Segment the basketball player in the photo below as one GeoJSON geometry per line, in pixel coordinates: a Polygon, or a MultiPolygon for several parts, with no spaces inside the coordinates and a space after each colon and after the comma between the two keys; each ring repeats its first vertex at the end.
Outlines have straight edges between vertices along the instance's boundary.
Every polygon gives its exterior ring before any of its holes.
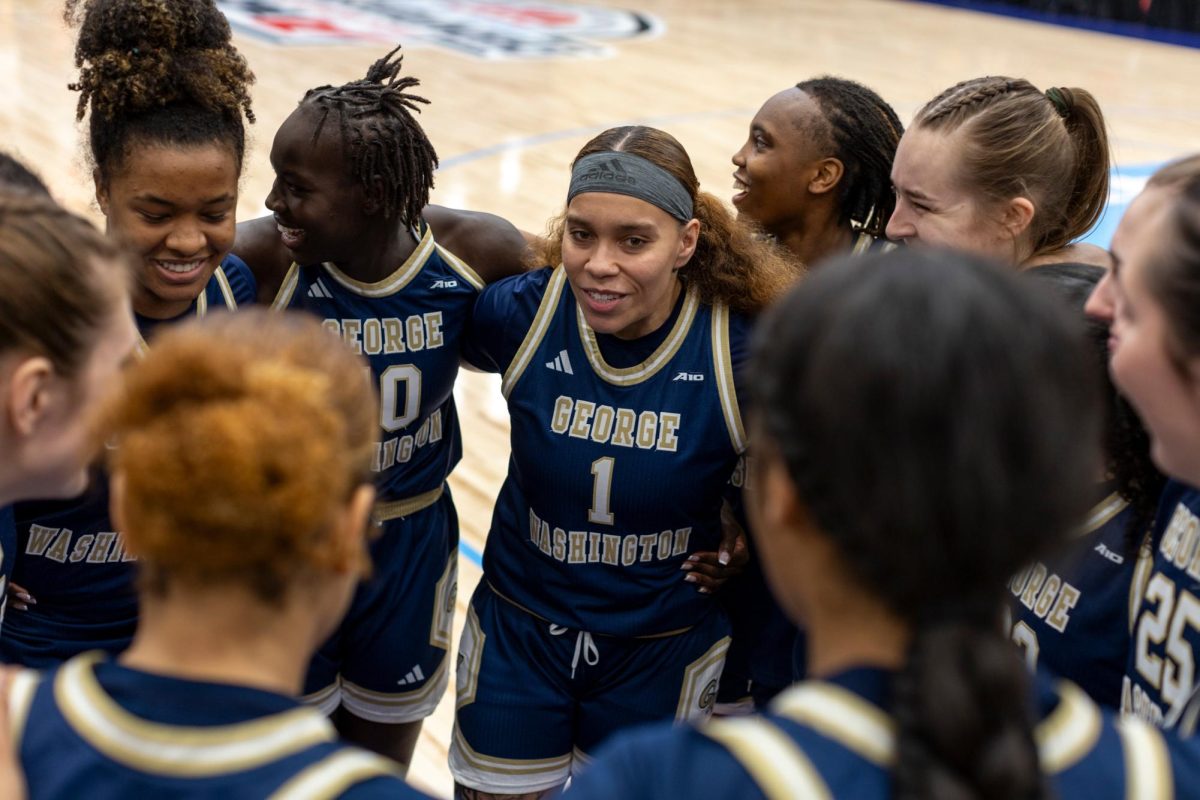
{"type": "MultiPolygon", "coordinates": [[[[448,683],[448,654],[457,585],[458,519],[445,479],[461,457],[461,442],[452,391],[459,364],[459,339],[485,279],[438,241],[424,216],[438,157],[413,114],[425,100],[411,93],[418,79],[402,75],[398,48],[372,64],[364,78],[341,86],[311,89],[276,134],[270,157],[277,176],[267,201],[269,230],[257,219],[241,229],[235,249],[268,284],[278,265],[288,264],[273,306],[309,310],[369,361],[382,398],[381,437],[372,463],[380,496],[374,513],[384,528],[371,547],[376,571],[355,597],[344,624],[316,655],[306,683],[306,698],[332,715],[347,739],[408,764],[424,718],[434,710],[448,683]]],[[[499,265],[519,264],[524,241],[511,225],[485,215],[452,219],[447,234],[457,251],[482,256],[495,248],[499,265]],[[501,259],[506,232],[515,237],[515,259],[501,259]]]]}
{"type": "Polygon", "coordinates": [[[1200,585],[1195,558],[1200,515],[1200,470],[1196,466],[1195,448],[1200,439],[1200,407],[1196,401],[1198,339],[1194,309],[1196,277],[1200,272],[1200,178],[1196,157],[1168,167],[1178,177],[1192,173],[1173,187],[1166,180],[1153,183],[1128,210],[1142,214],[1140,227],[1114,251],[1118,265],[1105,289],[1116,305],[1111,331],[1113,379],[1138,411],[1150,432],[1155,463],[1172,479],[1163,494],[1151,542],[1153,562],[1141,596],[1122,696],[1122,709],[1161,725],[1192,736],[1200,713],[1194,657],[1200,649],[1200,616],[1193,610],[1200,585]]]}
{"type": "Polygon", "coordinates": [[[123,395],[108,406],[98,427],[98,441],[118,443],[109,453],[115,519],[139,559],[140,616],[136,638],[117,661],[96,653],[81,655],[44,674],[24,671],[13,681],[9,709],[31,798],[253,798],[274,797],[417,798],[390,761],[339,743],[334,728],[320,712],[296,700],[311,653],[336,625],[368,565],[365,540],[374,492],[369,480],[378,405],[361,361],[307,317],[249,312],[188,323],[161,332],[146,358],[131,368],[123,395]]]}
{"type": "Polygon", "coordinates": [[[891,173],[897,202],[886,230],[888,238],[913,244],[938,244],[985,254],[1020,267],[1053,261],[1107,264],[1107,254],[1091,246],[1072,244],[1097,222],[1108,199],[1109,155],[1104,119],[1093,95],[1080,88],[1052,88],[1043,93],[1023,79],[984,77],[958,83],[924,105],[900,141],[891,173]]]}
{"type": "MultiPolygon", "coordinates": [[[[255,287],[247,267],[228,253],[233,243],[238,184],[245,147],[244,115],[251,120],[248,89],[253,78],[240,54],[231,46],[228,22],[212,1],[92,0],[67,5],[80,22],[76,52],[80,115],[90,110],[88,142],[98,201],[110,232],[139,256],[132,302],[142,336],[149,340],[158,326],[254,301],[255,287]]],[[[16,509],[18,548],[13,578],[18,592],[0,640],[0,652],[6,660],[43,668],[91,648],[117,653],[128,644],[136,623],[137,607],[132,584],[132,557],[108,515],[108,485],[101,472],[82,496],[67,502],[23,504],[16,509]]]]}
{"type": "Polygon", "coordinates": [[[830,76],[804,81],[771,97],[758,111],[751,123],[748,139],[733,157],[735,191],[732,200],[740,215],[755,222],[808,266],[846,251],[863,252],[881,237],[895,204],[890,175],[897,145],[905,129],[892,108],[874,91],[853,81],[830,76]]]}
{"type": "Polygon", "coordinates": [[[513,455],[487,540],[483,579],[472,600],[460,650],[457,678],[458,713],[449,762],[461,797],[535,796],[560,786],[607,734],[644,720],[700,717],[710,711],[728,640],[728,625],[712,594],[696,592],[678,577],[692,551],[718,551],[721,504],[746,443],[737,390],[750,313],[762,308],[794,279],[790,262],[730,216],[714,196],[700,192],[688,155],[673,137],[654,128],[626,127],[607,130],[587,143],[575,159],[565,214],[554,223],[541,262],[563,266],[536,270],[487,287],[476,306],[465,356],[476,368],[501,373],[511,416],[513,455]]]}
{"type": "MultiPolygon", "coordinates": [[[[881,237],[895,203],[889,174],[903,127],[893,109],[877,93],[855,82],[833,76],[807,80],[768,99],[751,121],[748,139],[733,157],[735,190],[732,200],[741,218],[754,222],[807,266],[844,252],[864,252],[875,247],[891,247],[881,237]]],[[[721,681],[717,714],[732,714],[762,706],[794,679],[794,662],[803,663],[803,641],[769,593],[758,559],[751,557],[746,572],[731,581],[721,594],[735,632],[721,681]]]]}
{"type": "Polygon", "coordinates": [[[757,461],[747,497],[768,577],[783,606],[809,631],[809,678],[779,696],[767,715],[680,729],[652,728],[615,741],[572,786],[574,798],[762,797],[915,798],[1113,798],[1190,795],[1198,775],[1194,752],[1172,761],[1161,735],[1140,721],[1112,719],[1070,683],[1031,678],[996,624],[1003,602],[1002,585],[1017,568],[1066,536],[1089,503],[1099,454],[1078,443],[1099,441],[1099,407],[1079,332],[1043,290],[970,255],[902,248],[829,265],[807,280],[761,323],[753,375],[757,461]]]}
{"type": "MultiPolygon", "coordinates": [[[[1114,389],[1108,371],[1108,325],[1090,319],[1087,326],[1088,364],[1093,368],[1105,399],[1102,482],[1096,486],[1095,504],[1065,550],[1023,568],[1009,583],[1012,639],[1020,646],[1031,669],[1041,665],[1081,686],[1097,704],[1116,709],[1120,707],[1121,687],[1129,650],[1137,587],[1143,583],[1148,560],[1138,556],[1154,518],[1164,480],[1151,461],[1148,435],[1128,404],[1114,389]]],[[[1085,302],[1105,272],[1101,267],[1083,264],[1056,263],[1029,269],[1025,274],[1061,297],[1071,313],[1082,314],[1085,302]]]]}

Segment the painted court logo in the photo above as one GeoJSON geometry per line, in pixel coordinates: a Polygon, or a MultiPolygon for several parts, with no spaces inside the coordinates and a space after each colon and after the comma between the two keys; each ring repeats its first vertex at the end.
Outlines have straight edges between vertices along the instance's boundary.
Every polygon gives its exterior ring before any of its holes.
{"type": "Polygon", "coordinates": [[[235,30],[276,44],[309,46],[375,43],[384,45],[433,46],[484,59],[571,58],[595,58],[611,56],[615,50],[608,42],[658,34],[662,24],[652,16],[632,11],[559,2],[538,2],[534,0],[217,0],[235,30]]]}

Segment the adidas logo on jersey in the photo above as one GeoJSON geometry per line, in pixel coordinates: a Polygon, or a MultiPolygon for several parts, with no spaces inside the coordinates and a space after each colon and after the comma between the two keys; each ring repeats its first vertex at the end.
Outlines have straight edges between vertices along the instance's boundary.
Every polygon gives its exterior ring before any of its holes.
{"type": "Polygon", "coordinates": [[[320,298],[331,299],[332,295],[331,294],[320,278],[318,278],[310,288],[307,293],[307,296],[311,298],[320,298]]]}
{"type": "Polygon", "coordinates": [[[673,381],[698,382],[702,382],[705,376],[701,373],[679,372],[673,379],[673,381]]]}
{"type": "Polygon", "coordinates": [[[425,676],[418,663],[412,670],[408,672],[406,676],[398,681],[398,685],[411,685],[419,682],[425,680],[425,676]]]}
{"type": "Polygon", "coordinates": [[[458,284],[457,280],[446,280],[440,279],[435,281],[430,285],[429,289],[456,288],[458,284]]]}
{"type": "Polygon", "coordinates": [[[572,366],[569,357],[568,352],[564,349],[551,361],[546,362],[545,366],[554,371],[563,372],[567,374],[574,374],[572,366]]]}

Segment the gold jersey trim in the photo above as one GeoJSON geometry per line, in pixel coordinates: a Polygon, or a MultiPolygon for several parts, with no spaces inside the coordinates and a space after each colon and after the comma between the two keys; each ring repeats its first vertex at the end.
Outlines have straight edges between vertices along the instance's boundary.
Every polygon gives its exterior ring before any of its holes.
{"type": "Polygon", "coordinates": [[[595,373],[606,382],[619,386],[631,386],[646,381],[664,368],[676,354],[686,338],[699,307],[698,292],[692,287],[686,287],[686,293],[682,309],[672,329],[666,338],[652,354],[640,364],[625,368],[614,368],[604,360],[593,330],[586,321],[582,307],[576,302],[577,324],[585,353],[595,373]]]}
{"type": "Polygon", "coordinates": [[[93,669],[102,656],[97,653],[88,653],[64,663],[54,682],[54,695],[59,709],[70,726],[96,750],[115,761],[149,773],[185,777],[215,776],[254,768],[296,753],[320,743],[334,741],[337,735],[328,720],[313,708],[302,707],[247,722],[217,726],[183,726],[151,722],[129,713],[109,697],[96,680],[93,669]]]}
{"type": "Polygon", "coordinates": [[[351,786],[377,777],[390,776],[402,780],[403,776],[395,764],[382,756],[356,749],[338,752],[304,769],[269,796],[271,800],[326,800],[339,797],[351,786]]]}
{"type": "Polygon", "coordinates": [[[216,278],[227,309],[231,311],[237,310],[238,306],[232,287],[222,267],[220,265],[214,273],[216,278]]]}
{"type": "MultiPolygon", "coordinates": [[[[232,288],[222,267],[218,265],[212,276],[217,282],[227,308],[232,311],[236,311],[238,307],[232,288]]],[[[202,319],[207,315],[208,309],[207,291],[208,283],[196,298],[195,318],[202,319]]],[[[149,346],[139,330],[138,335],[138,342],[135,348],[135,355],[140,358],[145,356],[148,351],[149,346]]]]}
{"type": "Polygon", "coordinates": [[[1145,593],[1154,568],[1153,530],[1146,532],[1138,549],[1136,562],[1129,590],[1128,631],[1132,635],[1145,593]]]}
{"type": "Polygon", "coordinates": [[[374,505],[373,518],[379,522],[384,522],[412,515],[432,505],[439,500],[444,491],[444,484],[431,490],[415,496],[398,500],[378,502],[374,505]]]}
{"type": "Polygon", "coordinates": [[[782,693],[772,704],[772,710],[783,716],[809,726],[824,736],[836,741],[870,761],[881,766],[890,766],[895,756],[895,724],[883,711],[854,693],[833,684],[821,682],[809,682],[800,684],[782,693]]]}
{"type": "Polygon", "coordinates": [[[515,759],[487,756],[474,751],[463,736],[456,723],[452,733],[453,746],[458,756],[469,767],[485,774],[495,774],[505,776],[534,776],[558,773],[571,767],[573,754],[569,752],[560,756],[542,759],[515,759]]]}
{"type": "Polygon", "coordinates": [[[1095,745],[1102,731],[1102,716],[1097,708],[1082,690],[1072,683],[1060,680],[1056,685],[1060,700],[1058,706],[1034,729],[1034,739],[1037,746],[1044,771],[1051,773],[1061,772],[1078,763],[1095,745]]]}
{"type": "Polygon", "coordinates": [[[722,303],[713,306],[712,317],[712,347],[715,373],[721,406],[733,447],[739,455],[744,454],[748,446],[747,438],[736,393],[730,348],[729,321],[729,308],[722,303]]]}
{"type": "Polygon", "coordinates": [[[1116,721],[1116,728],[1121,740],[1124,759],[1126,788],[1125,797],[1129,800],[1168,800],[1175,796],[1169,754],[1160,732],[1141,720],[1128,716],[1123,716],[1116,721]]]}
{"type": "Polygon", "coordinates": [[[485,282],[480,275],[464,261],[441,245],[437,245],[437,251],[450,268],[458,274],[479,292],[485,287],[485,282]]]}
{"type": "Polygon", "coordinates": [[[28,717],[28,713],[36,691],[41,682],[41,676],[35,670],[21,669],[11,676],[9,681],[8,700],[9,725],[14,751],[19,751],[21,739],[28,717]]]}
{"type": "Polygon", "coordinates": [[[1098,503],[1091,509],[1085,522],[1078,532],[1078,536],[1082,537],[1101,528],[1128,507],[1129,503],[1117,493],[1115,491],[1098,503]]]}
{"type": "Polygon", "coordinates": [[[789,736],[767,720],[755,717],[716,719],[700,729],[705,735],[723,745],[747,771],[768,800],[791,800],[798,797],[807,800],[827,800],[832,797],[830,790],[807,755],[789,736]]]}
{"type": "Polygon", "coordinates": [[[431,229],[427,226],[413,251],[401,266],[391,274],[380,281],[372,283],[359,281],[347,275],[331,262],[322,263],[322,267],[330,277],[350,291],[365,297],[374,298],[386,297],[399,292],[418,274],[430,255],[434,252],[436,248],[431,229]]]}
{"type": "MultiPolygon", "coordinates": [[[[895,760],[895,723],[887,714],[854,693],[832,684],[813,681],[799,684],[780,695],[772,705],[772,710],[780,715],[805,725],[881,767],[890,768],[895,760]]],[[[1060,682],[1057,686],[1060,702],[1053,712],[1035,727],[1034,735],[1043,768],[1050,773],[1062,772],[1075,764],[1094,748],[1101,732],[1102,720],[1100,712],[1080,688],[1068,682],[1060,682]]]]}
{"type": "Polygon", "coordinates": [[[507,399],[516,383],[521,377],[538,348],[548,329],[566,282],[565,270],[561,265],[555,268],[547,285],[546,290],[533,321],[512,361],[503,374],[502,385],[502,394],[507,399]]]}
{"type": "Polygon", "coordinates": [[[283,310],[287,308],[294,294],[298,284],[300,272],[300,268],[298,264],[293,262],[286,273],[279,289],[270,307],[273,310],[283,310]]]}

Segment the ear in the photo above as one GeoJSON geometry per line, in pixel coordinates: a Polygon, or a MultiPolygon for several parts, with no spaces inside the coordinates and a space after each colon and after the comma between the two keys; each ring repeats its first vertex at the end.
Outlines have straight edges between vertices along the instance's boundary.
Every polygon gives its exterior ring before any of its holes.
{"type": "Polygon", "coordinates": [[[349,502],[340,515],[336,528],[337,544],[339,555],[339,571],[344,573],[355,572],[365,573],[368,567],[367,558],[367,531],[376,495],[374,487],[364,483],[355,490],[349,502]]]}
{"type": "Polygon", "coordinates": [[[681,237],[678,254],[673,270],[680,270],[691,258],[697,248],[700,229],[700,223],[698,219],[693,218],[684,225],[681,232],[681,237]]]}
{"type": "Polygon", "coordinates": [[[825,194],[836,188],[844,174],[844,164],[837,158],[826,158],[817,162],[816,171],[810,179],[807,185],[808,192],[812,194],[825,194]]]}
{"type": "Polygon", "coordinates": [[[12,372],[8,387],[9,397],[8,409],[11,423],[19,436],[29,437],[37,430],[50,408],[54,390],[53,384],[56,373],[52,363],[45,357],[35,356],[19,360],[12,372]]]}
{"type": "Polygon", "coordinates": [[[1036,210],[1034,203],[1028,197],[1017,197],[1010,200],[1004,208],[1001,222],[1013,239],[1017,239],[1028,229],[1036,210]]]}
{"type": "Polygon", "coordinates": [[[105,217],[109,217],[109,194],[107,185],[103,180],[99,168],[94,168],[92,174],[96,193],[95,195],[97,203],[105,217]]]}
{"type": "Polygon", "coordinates": [[[364,197],[363,202],[363,210],[365,215],[371,216],[381,211],[384,206],[384,182],[381,176],[376,175],[372,177],[369,189],[364,187],[363,192],[364,197]]]}

